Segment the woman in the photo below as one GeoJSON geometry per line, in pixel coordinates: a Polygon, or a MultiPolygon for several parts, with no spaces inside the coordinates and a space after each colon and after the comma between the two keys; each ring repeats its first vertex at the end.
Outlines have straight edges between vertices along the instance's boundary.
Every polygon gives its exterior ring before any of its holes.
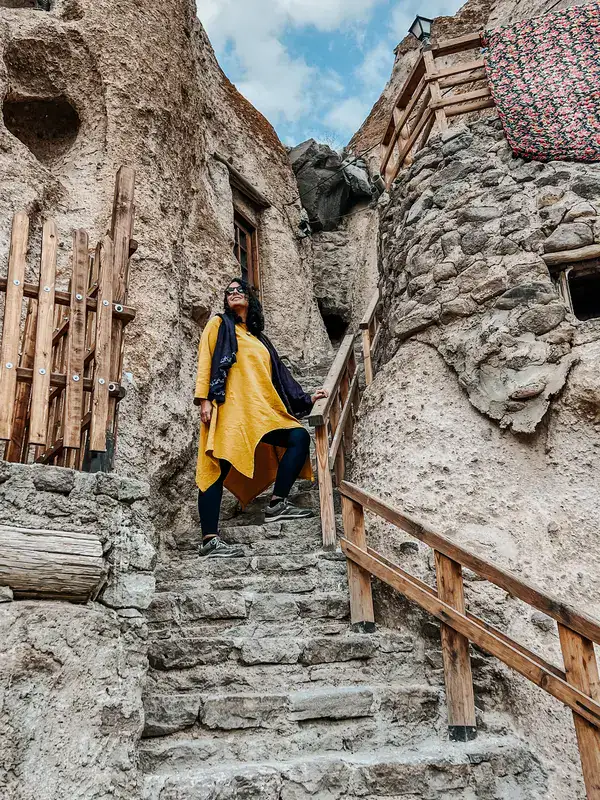
{"type": "Polygon", "coordinates": [[[305,393],[292,377],[263,331],[264,319],[261,305],[253,290],[244,279],[233,279],[225,290],[224,304],[225,312],[214,317],[207,324],[200,341],[197,378],[194,403],[201,406],[201,428],[196,480],[199,489],[198,504],[202,533],[201,555],[209,557],[233,557],[243,555],[243,549],[225,543],[219,536],[219,515],[224,485],[236,496],[244,507],[275,480],[273,495],[265,514],[265,522],[312,517],[312,510],[293,506],[287,498],[297,477],[313,478],[309,455],[310,436],[296,418],[308,414],[315,401],[328,395],[324,390],[318,390],[312,397],[305,393]]]}

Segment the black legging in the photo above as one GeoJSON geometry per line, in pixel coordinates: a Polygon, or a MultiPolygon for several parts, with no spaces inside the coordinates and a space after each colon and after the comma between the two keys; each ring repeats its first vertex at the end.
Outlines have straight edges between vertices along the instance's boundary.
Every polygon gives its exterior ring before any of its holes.
{"type": "MultiPolygon", "coordinates": [[[[304,428],[291,428],[272,431],[264,436],[260,441],[274,446],[286,448],[285,452],[279,464],[273,494],[277,497],[286,498],[305,463],[309,452],[310,436],[304,428]]],[[[202,532],[203,536],[218,534],[218,528],[224,481],[231,467],[230,463],[224,460],[220,460],[221,468],[221,476],[204,492],[198,492],[198,507],[202,532]]]]}

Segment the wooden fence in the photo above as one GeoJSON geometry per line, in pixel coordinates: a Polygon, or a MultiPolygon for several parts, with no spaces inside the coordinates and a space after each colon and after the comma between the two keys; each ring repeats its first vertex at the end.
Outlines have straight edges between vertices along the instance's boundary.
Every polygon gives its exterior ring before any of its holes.
{"type": "MultiPolygon", "coordinates": [[[[315,428],[316,450],[323,541],[324,547],[335,547],[337,540],[333,484],[339,485],[345,476],[346,461],[351,451],[354,423],[360,397],[360,376],[357,368],[355,354],[356,333],[345,336],[323,386],[330,395],[314,404],[308,423],[315,428]]],[[[377,345],[379,326],[377,315],[379,303],[379,291],[374,296],[360,325],[363,333],[363,351],[366,384],[373,381],[372,359],[377,345]]]]}
{"type": "Polygon", "coordinates": [[[49,463],[88,470],[96,454],[113,450],[117,425],[117,403],[124,394],[121,384],[124,328],[135,316],[135,311],[126,306],[129,260],[136,246],[132,236],[134,209],[134,171],[122,166],[117,175],[110,232],[90,252],[88,236],[84,229],[73,232],[72,267],[68,291],[56,290],[58,236],[55,223],[48,218],[43,225],[38,284],[25,282],[30,220],[25,212],[17,213],[13,219],[7,278],[0,278],[0,293],[6,295],[0,347],[0,451],[8,461],[49,463]]]}
{"type": "Polygon", "coordinates": [[[552,695],[572,710],[588,800],[600,800],[600,684],[593,642],[600,643],[600,622],[579,611],[432,530],[353,484],[342,482],[341,487],[345,537],[340,544],[348,559],[348,568],[352,623],[369,628],[374,625],[371,575],[397,590],[441,621],[442,647],[450,739],[470,740],[476,736],[475,708],[469,649],[469,641],[475,644],[552,695]],[[557,621],[564,664],[563,668],[556,666],[494,627],[466,610],[462,572],[463,566],[557,621]],[[364,510],[376,514],[434,549],[437,580],[437,591],[367,546],[364,510]]]}
{"type": "Polygon", "coordinates": [[[390,120],[381,144],[381,175],[389,188],[402,168],[410,164],[415,153],[425,145],[435,125],[437,132],[444,133],[448,128],[448,118],[483,110],[494,106],[486,76],[484,60],[480,57],[443,67],[439,62],[449,56],[478,49],[481,45],[479,32],[464,36],[441,41],[435,47],[425,47],[395,101],[390,120]],[[455,91],[460,86],[460,92],[455,91]]]}

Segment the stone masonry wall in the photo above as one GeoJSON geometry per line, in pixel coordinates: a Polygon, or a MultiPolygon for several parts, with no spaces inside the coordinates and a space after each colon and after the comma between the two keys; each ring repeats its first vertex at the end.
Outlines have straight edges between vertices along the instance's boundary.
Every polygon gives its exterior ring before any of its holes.
{"type": "Polygon", "coordinates": [[[106,581],[97,598],[85,604],[38,600],[11,600],[11,589],[1,591],[0,624],[0,791],[7,800],[69,800],[77,796],[89,800],[127,799],[138,796],[137,747],[144,725],[142,693],[147,668],[148,632],[143,612],[150,605],[155,589],[156,537],[148,504],[149,486],[140,481],[109,474],[84,474],[57,467],[1,463],[0,468],[0,523],[21,527],[79,531],[97,534],[102,542],[106,560],[106,581]]]}
{"type": "MultiPolygon", "coordinates": [[[[365,392],[356,433],[351,479],[482,555],[596,616],[600,616],[597,586],[600,563],[597,545],[600,389],[597,366],[600,355],[600,320],[576,321],[558,294],[541,254],[599,242],[600,167],[596,165],[527,162],[513,158],[497,121],[489,119],[430,142],[396,184],[382,209],[380,263],[384,309],[383,345],[374,382],[365,392]]],[[[553,800],[584,797],[571,716],[561,705],[502,667],[496,667],[494,703],[476,686],[477,704],[496,711],[538,748],[549,771],[553,800]]],[[[466,573],[469,608],[556,663],[562,663],[555,622],[466,573]]],[[[369,542],[429,583],[435,582],[431,551],[390,526],[370,520],[369,542]]]]}

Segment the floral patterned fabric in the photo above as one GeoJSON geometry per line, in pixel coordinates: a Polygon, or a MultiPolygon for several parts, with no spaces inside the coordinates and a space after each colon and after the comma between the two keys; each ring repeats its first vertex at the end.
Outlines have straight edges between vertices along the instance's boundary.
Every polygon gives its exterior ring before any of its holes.
{"type": "Polygon", "coordinates": [[[570,8],[482,33],[486,68],[492,93],[510,145],[517,154],[542,161],[555,160],[600,161],[600,3],[570,8]]]}

